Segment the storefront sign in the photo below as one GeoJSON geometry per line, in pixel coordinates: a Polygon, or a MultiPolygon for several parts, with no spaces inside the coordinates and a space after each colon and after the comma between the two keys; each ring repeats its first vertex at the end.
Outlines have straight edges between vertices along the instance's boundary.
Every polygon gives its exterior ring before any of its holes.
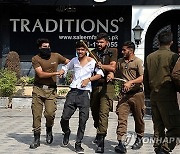
{"type": "Polygon", "coordinates": [[[35,43],[37,39],[42,37],[47,38],[51,41],[51,46],[52,50],[71,57],[75,56],[75,50],[74,46],[76,41],[80,39],[87,40],[89,43],[89,48],[95,48],[95,41],[97,34],[101,32],[105,32],[109,34],[110,38],[110,47],[115,48],[119,48],[119,46],[122,42],[123,38],[121,37],[123,36],[122,32],[126,32],[127,28],[131,26],[130,25],[131,20],[130,15],[131,10],[127,11],[128,13],[124,15],[119,9],[112,9],[107,13],[101,9],[95,8],[90,8],[93,10],[84,12],[83,11],[72,13],[64,13],[60,14],[56,13],[48,13],[46,16],[42,13],[33,13],[29,12],[23,13],[23,17],[18,15],[18,13],[12,16],[9,20],[10,24],[11,44],[11,48],[18,51],[21,55],[25,54],[30,55],[36,54],[36,47],[35,43]],[[84,16],[80,15],[84,13],[84,16]],[[18,43],[23,42],[20,44],[18,43]]]}

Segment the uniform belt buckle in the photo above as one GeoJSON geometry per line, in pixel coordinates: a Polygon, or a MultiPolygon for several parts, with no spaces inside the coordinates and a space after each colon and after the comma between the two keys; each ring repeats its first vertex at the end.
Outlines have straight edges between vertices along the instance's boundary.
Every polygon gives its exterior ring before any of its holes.
{"type": "Polygon", "coordinates": [[[48,86],[47,85],[43,85],[42,89],[43,88],[44,89],[48,89],[48,86]]]}

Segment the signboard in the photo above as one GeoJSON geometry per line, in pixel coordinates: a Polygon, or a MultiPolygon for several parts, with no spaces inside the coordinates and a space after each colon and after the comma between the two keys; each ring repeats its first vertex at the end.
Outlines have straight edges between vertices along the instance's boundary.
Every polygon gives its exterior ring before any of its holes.
{"type": "Polygon", "coordinates": [[[75,55],[75,42],[80,39],[87,40],[89,43],[89,48],[95,48],[95,41],[97,34],[101,32],[105,32],[109,34],[110,40],[110,47],[116,48],[120,49],[122,42],[126,40],[130,40],[131,26],[131,7],[129,6],[117,7],[113,6],[103,7],[94,7],[90,6],[86,7],[80,6],[75,9],[75,11],[71,12],[63,11],[65,12],[58,11],[58,8],[52,7],[44,7],[40,6],[36,7],[30,6],[23,6],[27,9],[19,9],[18,12],[12,12],[9,20],[10,24],[10,44],[11,50],[17,51],[20,55],[25,57],[24,60],[31,60],[31,56],[37,54],[36,40],[39,38],[47,38],[51,41],[51,45],[52,51],[58,52],[66,57],[71,58],[75,55]]]}

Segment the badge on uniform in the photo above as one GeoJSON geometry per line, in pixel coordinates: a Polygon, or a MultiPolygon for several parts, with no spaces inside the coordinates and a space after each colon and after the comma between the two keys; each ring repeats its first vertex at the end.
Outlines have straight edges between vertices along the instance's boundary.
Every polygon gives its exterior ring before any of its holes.
{"type": "Polygon", "coordinates": [[[43,88],[44,89],[48,89],[48,86],[47,85],[43,85],[42,89],[43,88]]]}

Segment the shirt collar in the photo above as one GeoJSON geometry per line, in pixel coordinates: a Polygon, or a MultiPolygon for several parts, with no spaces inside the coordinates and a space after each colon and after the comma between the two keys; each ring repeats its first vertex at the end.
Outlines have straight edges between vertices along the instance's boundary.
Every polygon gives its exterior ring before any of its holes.
{"type": "Polygon", "coordinates": [[[170,51],[170,47],[166,46],[161,46],[160,45],[159,50],[166,50],[170,51]]]}
{"type": "Polygon", "coordinates": [[[101,59],[105,59],[103,58],[107,55],[112,56],[112,54],[107,46],[106,49],[102,51],[98,50],[96,52],[97,56],[101,59]]]}
{"type": "MultiPolygon", "coordinates": [[[[135,60],[136,56],[134,54],[133,57],[127,62],[131,62],[135,60]]],[[[124,62],[126,62],[125,58],[123,58],[124,60],[124,62]]]]}
{"type": "Polygon", "coordinates": [[[96,52],[99,54],[108,53],[109,49],[110,48],[106,47],[105,50],[102,51],[97,49],[96,52]]]}

